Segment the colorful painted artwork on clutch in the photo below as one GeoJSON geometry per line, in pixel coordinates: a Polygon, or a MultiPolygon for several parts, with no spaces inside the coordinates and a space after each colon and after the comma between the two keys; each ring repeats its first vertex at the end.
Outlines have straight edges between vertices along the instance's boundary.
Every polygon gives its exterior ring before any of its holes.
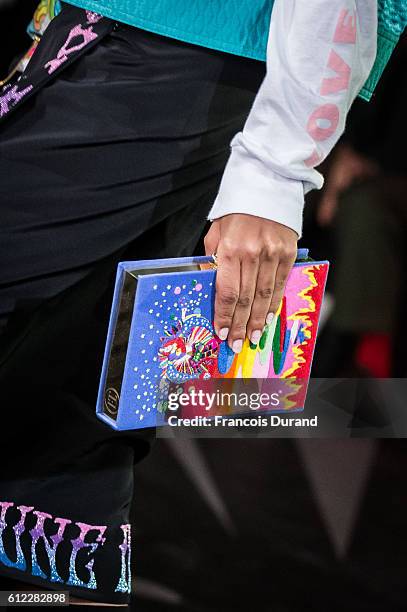
{"type": "Polygon", "coordinates": [[[189,274],[173,275],[175,282],[169,282],[170,275],[166,277],[164,286],[159,276],[149,283],[147,276],[142,280],[148,284],[142,290],[149,303],[139,304],[139,310],[147,313],[148,321],[143,321],[143,328],[150,332],[142,331],[137,339],[137,364],[134,368],[134,390],[137,407],[136,413],[142,421],[144,413],[156,409],[165,413],[168,383],[183,385],[189,381],[256,379],[263,381],[274,379],[286,379],[289,399],[284,405],[285,410],[294,407],[305,398],[306,387],[302,383],[309,379],[321,303],[328,269],[327,264],[298,264],[292,270],[288,280],[284,298],[272,323],[266,326],[258,346],[253,345],[246,339],[241,353],[237,355],[215,333],[212,322],[214,295],[214,274],[199,274],[199,281],[189,274]],[[295,380],[301,383],[295,386],[295,380]],[[161,386],[162,392],[157,391],[161,386]]]}
{"type": "Polygon", "coordinates": [[[171,326],[170,330],[166,329],[159,352],[161,375],[172,382],[183,382],[193,379],[207,379],[218,376],[217,365],[221,341],[215,333],[212,323],[200,313],[199,308],[195,308],[193,314],[188,314],[187,308],[182,308],[181,317],[171,326]]]}

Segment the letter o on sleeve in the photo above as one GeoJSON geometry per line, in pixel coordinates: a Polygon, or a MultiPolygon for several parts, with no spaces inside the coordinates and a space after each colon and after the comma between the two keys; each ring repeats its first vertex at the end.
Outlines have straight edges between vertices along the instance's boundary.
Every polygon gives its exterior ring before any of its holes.
{"type": "Polygon", "coordinates": [[[328,139],[337,129],[339,121],[339,108],[334,104],[324,104],[316,109],[309,118],[307,125],[307,131],[314,141],[322,141],[328,139]],[[323,123],[329,123],[325,127],[323,123]]]}

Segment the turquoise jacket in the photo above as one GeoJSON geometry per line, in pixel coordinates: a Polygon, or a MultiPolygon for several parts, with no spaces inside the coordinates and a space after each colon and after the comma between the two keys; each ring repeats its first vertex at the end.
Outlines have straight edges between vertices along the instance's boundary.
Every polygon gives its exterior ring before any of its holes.
{"type": "MultiPolygon", "coordinates": [[[[258,60],[265,61],[271,12],[274,0],[65,0],[70,4],[94,11],[112,19],[143,29],[190,43],[258,60]]],[[[369,99],[397,42],[407,23],[407,0],[378,0],[379,13],[378,36],[378,50],[375,64],[369,77],[360,94],[364,99],[369,99]]],[[[42,0],[46,3],[58,6],[59,0],[42,0]]]]}

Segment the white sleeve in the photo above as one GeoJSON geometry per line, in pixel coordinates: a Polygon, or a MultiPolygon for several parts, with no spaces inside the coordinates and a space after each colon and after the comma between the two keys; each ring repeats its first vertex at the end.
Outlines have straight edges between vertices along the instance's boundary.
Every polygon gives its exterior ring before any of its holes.
{"type": "Polygon", "coordinates": [[[304,194],[323,185],[323,177],[315,168],[328,154],[343,132],[347,113],[353,101],[367,78],[375,60],[377,35],[377,0],[275,0],[271,18],[267,55],[267,68],[265,78],[256,97],[243,130],[234,137],[231,144],[231,154],[224,172],[218,195],[209,214],[210,221],[231,213],[245,213],[276,221],[291,228],[301,235],[304,194]]]}

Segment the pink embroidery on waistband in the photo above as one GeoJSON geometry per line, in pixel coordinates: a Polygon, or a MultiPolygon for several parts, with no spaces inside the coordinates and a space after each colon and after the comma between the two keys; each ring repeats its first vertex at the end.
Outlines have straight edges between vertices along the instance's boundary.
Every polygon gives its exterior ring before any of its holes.
{"type": "Polygon", "coordinates": [[[87,22],[88,24],[92,24],[96,23],[101,20],[103,16],[99,14],[92,11],[86,10],[87,22]]]}
{"type": "Polygon", "coordinates": [[[18,89],[18,85],[12,86],[14,87],[6,86],[10,88],[8,90],[4,89],[5,93],[0,97],[0,118],[2,117],[10,111],[12,107],[16,104],[26,95],[33,89],[32,85],[27,86],[25,89],[21,90],[18,89]]]}
{"type": "Polygon", "coordinates": [[[98,34],[93,31],[92,26],[84,29],[81,24],[77,24],[70,32],[66,41],[57,54],[57,57],[49,61],[45,64],[44,68],[48,69],[48,73],[51,74],[61,66],[65,62],[66,62],[71,54],[82,49],[92,41],[98,37],[98,34]],[[73,46],[68,48],[68,46],[72,40],[77,37],[82,37],[82,42],[73,46]]]}

